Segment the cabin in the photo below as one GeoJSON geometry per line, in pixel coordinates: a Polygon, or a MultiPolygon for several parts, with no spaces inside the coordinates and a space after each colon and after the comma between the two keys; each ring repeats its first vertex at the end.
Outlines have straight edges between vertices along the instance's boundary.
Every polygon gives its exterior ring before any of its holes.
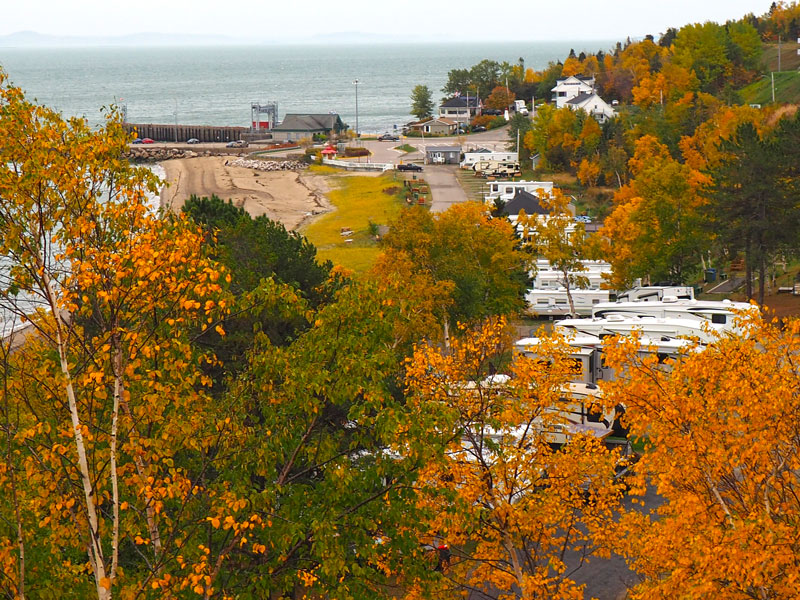
{"type": "Polygon", "coordinates": [[[330,137],[344,132],[347,128],[337,113],[317,114],[310,114],[291,113],[284,116],[283,122],[272,129],[273,140],[281,142],[291,142],[313,137],[316,135],[330,137]]]}
{"type": "Polygon", "coordinates": [[[461,156],[461,146],[428,146],[426,149],[426,153],[425,160],[426,164],[458,164],[461,156]]]}
{"type": "Polygon", "coordinates": [[[457,132],[458,122],[450,118],[439,117],[420,122],[412,123],[409,127],[412,132],[418,132],[424,135],[430,135],[434,136],[439,135],[443,136],[452,135],[457,132]]]}

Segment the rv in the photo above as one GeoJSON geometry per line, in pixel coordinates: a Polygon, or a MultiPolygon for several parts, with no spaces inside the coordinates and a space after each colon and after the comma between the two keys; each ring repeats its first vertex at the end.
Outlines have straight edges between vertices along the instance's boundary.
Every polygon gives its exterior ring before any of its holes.
{"type": "MultiPolygon", "coordinates": [[[[536,289],[543,289],[564,288],[564,276],[561,271],[553,268],[547,260],[538,259],[536,263],[536,271],[533,286],[536,289]]],[[[605,274],[610,275],[612,270],[610,264],[602,261],[582,260],[581,263],[585,270],[581,271],[570,272],[571,275],[584,277],[588,281],[589,289],[599,289],[605,280],[603,276],[605,274]]],[[[609,300],[603,300],[604,303],[609,300]]]]}
{"type": "Polygon", "coordinates": [[[497,161],[504,162],[518,162],[518,153],[507,151],[493,151],[485,149],[482,149],[470,152],[464,152],[464,158],[459,164],[460,167],[466,169],[473,169],[474,165],[479,162],[497,161]]]}
{"type": "Polygon", "coordinates": [[[555,323],[556,328],[565,332],[574,331],[600,337],[619,335],[630,335],[636,332],[652,339],[667,337],[671,338],[684,337],[696,338],[702,343],[712,343],[721,335],[731,330],[729,327],[707,321],[701,321],[696,318],[678,317],[631,316],[616,314],[611,314],[604,318],[582,319],[578,318],[564,319],[555,323]]]}
{"type": "MultiPolygon", "coordinates": [[[[572,382],[578,384],[597,384],[602,381],[612,381],[618,379],[618,374],[604,363],[603,356],[602,339],[598,336],[579,333],[568,338],[568,343],[571,349],[569,357],[574,363],[572,382]]],[[[639,340],[638,353],[640,357],[656,354],[658,368],[669,370],[672,362],[687,352],[695,348],[689,340],[665,337],[661,338],[643,337],[639,340]]],[[[514,345],[514,351],[516,355],[521,355],[531,358],[548,360],[546,356],[540,355],[537,350],[541,339],[533,337],[519,339],[514,345]]]]}
{"type": "Polygon", "coordinates": [[[474,173],[484,176],[515,176],[520,174],[520,167],[519,162],[513,161],[496,161],[491,160],[476,162],[473,167],[474,173]]]}
{"type": "Polygon", "coordinates": [[[524,100],[514,100],[514,108],[516,112],[522,115],[528,115],[529,113],[524,100]]]}
{"type": "MultiPolygon", "coordinates": [[[[527,292],[526,297],[528,312],[540,316],[562,316],[571,314],[566,288],[550,288],[548,289],[532,289],[527,292]]],[[[576,289],[570,290],[573,302],[575,315],[588,316],[592,314],[593,307],[601,303],[609,303],[609,291],[597,289],[576,289]]]]}
{"type": "Polygon", "coordinates": [[[671,296],[680,299],[694,300],[694,288],[690,286],[643,286],[634,288],[618,294],[616,300],[619,302],[643,302],[660,301],[667,297],[671,296]]]}
{"type": "Polygon", "coordinates": [[[736,322],[739,317],[759,310],[753,305],[742,302],[731,302],[730,300],[710,301],[679,299],[673,296],[664,296],[661,301],[616,302],[598,303],[592,307],[591,316],[596,319],[603,319],[612,316],[633,317],[678,318],[694,320],[701,324],[710,323],[720,327],[720,331],[740,332],[736,322]]]}
{"type": "Polygon", "coordinates": [[[485,202],[489,204],[494,204],[495,199],[500,199],[507,202],[513,199],[519,189],[535,195],[542,194],[551,197],[553,193],[554,182],[530,181],[494,181],[487,183],[488,191],[484,197],[485,202]]]}

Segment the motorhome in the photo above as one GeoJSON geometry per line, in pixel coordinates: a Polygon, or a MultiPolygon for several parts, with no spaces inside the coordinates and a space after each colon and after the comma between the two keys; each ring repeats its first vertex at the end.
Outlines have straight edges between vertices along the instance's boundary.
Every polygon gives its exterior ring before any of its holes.
{"type": "Polygon", "coordinates": [[[598,303],[592,307],[591,316],[596,319],[603,319],[612,316],[633,317],[680,318],[694,320],[701,324],[710,323],[719,326],[721,331],[730,331],[739,334],[738,320],[744,315],[751,314],[759,310],[753,305],[742,302],[733,302],[729,300],[713,301],[679,299],[673,296],[664,296],[661,301],[616,302],[598,303]]]}
{"type": "Polygon", "coordinates": [[[537,316],[561,316],[573,314],[583,316],[588,316],[592,314],[592,310],[595,305],[609,302],[609,291],[597,289],[570,289],[574,310],[571,310],[566,288],[551,288],[545,289],[531,289],[526,293],[527,308],[528,312],[537,316]]]}

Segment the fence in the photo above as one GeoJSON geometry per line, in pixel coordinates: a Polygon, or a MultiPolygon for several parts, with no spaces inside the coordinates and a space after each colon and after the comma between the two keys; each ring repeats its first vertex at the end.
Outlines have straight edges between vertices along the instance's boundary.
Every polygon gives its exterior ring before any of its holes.
{"type": "Polygon", "coordinates": [[[377,163],[348,161],[323,158],[323,164],[342,168],[349,170],[381,171],[384,172],[395,168],[393,164],[389,163],[377,163]]]}

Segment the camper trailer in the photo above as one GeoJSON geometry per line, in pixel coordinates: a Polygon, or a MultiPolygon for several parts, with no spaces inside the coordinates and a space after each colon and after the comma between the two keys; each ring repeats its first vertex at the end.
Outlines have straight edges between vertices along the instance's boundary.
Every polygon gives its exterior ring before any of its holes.
{"type": "Polygon", "coordinates": [[[562,316],[572,314],[583,316],[591,315],[594,306],[603,303],[609,303],[609,291],[597,289],[574,289],[570,290],[575,311],[571,311],[566,288],[549,288],[547,289],[532,289],[527,292],[526,297],[528,312],[540,316],[562,316]]]}
{"type": "Polygon", "coordinates": [[[491,176],[518,176],[521,172],[519,162],[515,161],[507,161],[483,160],[475,163],[473,169],[477,175],[486,177],[491,176]]]}
{"type": "Polygon", "coordinates": [[[674,297],[678,299],[694,300],[694,288],[690,286],[639,286],[617,294],[616,302],[647,302],[660,301],[667,297],[674,297]]]}

